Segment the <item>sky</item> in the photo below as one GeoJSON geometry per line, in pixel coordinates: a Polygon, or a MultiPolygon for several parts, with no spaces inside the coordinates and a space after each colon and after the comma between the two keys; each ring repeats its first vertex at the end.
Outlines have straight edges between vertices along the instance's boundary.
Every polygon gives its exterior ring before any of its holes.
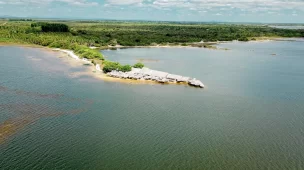
{"type": "Polygon", "coordinates": [[[127,20],[142,20],[165,21],[191,21],[208,22],[212,21],[225,22],[249,22],[272,23],[304,23],[304,0],[0,0],[0,16],[33,17],[45,18],[84,19],[104,19],[127,20]]]}

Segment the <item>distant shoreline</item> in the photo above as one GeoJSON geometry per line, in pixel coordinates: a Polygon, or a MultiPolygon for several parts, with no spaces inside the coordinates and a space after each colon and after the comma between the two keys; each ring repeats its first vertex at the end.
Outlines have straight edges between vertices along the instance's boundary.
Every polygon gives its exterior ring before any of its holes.
{"type": "Polygon", "coordinates": [[[187,45],[183,45],[179,44],[178,45],[174,44],[170,44],[164,45],[165,44],[160,44],[145,46],[122,46],[120,45],[112,46],[94,47],[94,48],[102,50],[112,50],[119,49],[138,48],[203,48],[215,50],[228,50],[226,49],[217,48],[216,46],[221,44],[228,43],[238,42],[242,43],[253,42],[259,42],[278,41],[295,41],[291,39],[302,39],[298,37],[291,38],[281,37],[252,37],[256,39],[255,40],[243,41],[234,40],[232,41],[225,41],[207,42],[203,42],[187,43],[187,45]],[[205,47],[203,46],[206,45],[205,47]]]}
{"type": "MultiPolygon", "coordinates": [[[[172,44],[164,45],[165,44],[160,44],[145,46],[120,46],[122,45],[110,46],[92,47],[90,48],[101,50],[123,49],[132,48],[202,48],[211,49],[215,49],[217,48],[212,48],[213,47],[220,44],[227,43],[239,42],[243,43],[250,42],[259,42],[278,41],[296,41],[293,39],[301,39],[303,38],[295,37],[253,37],[257,40],[241,41],[235,40],[231,41],[227,41],[207,42],[203,42],[189,43],[185,46],[180,44],[176,45],[172,44]],[[209,45],[212,47],[211,48],[207,47],[199,46],[197,46],[201,44],[202,45],[209,45]]],[[[0,42],[0,46],[15,46],[30,47],[37,48],[52,49],[52,48],[45,46],[38,45],[19,42],[0,42]]]]}

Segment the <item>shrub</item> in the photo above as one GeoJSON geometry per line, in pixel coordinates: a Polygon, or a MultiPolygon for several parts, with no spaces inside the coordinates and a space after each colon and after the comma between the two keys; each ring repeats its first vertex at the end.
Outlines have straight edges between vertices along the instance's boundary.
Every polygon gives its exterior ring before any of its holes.
{"type": "Polygon", "coordinates": [[[44,25],[48,25],[47,24],[46,22],[35,22],[37,23],[33,23],[32,22],[31,27],[39,27],[44,25]]]}
{"type": "Polygon", "coordinates": [[[132,67],[129,65],[123,65],[125,66],[121,66],[119,70],[123,72],[128,72],[132,70],[132,67]]]}
{"type": "Polygon", "coordinates": [[[135,68],[143,68],[144,66],[144,64],[142,63],[136,63],[136,64],[132,66],[135,68]]]}
{"type": "Polygon", "coordinates": [[[187,46],[187,44],[186,43],[182,43],[181,46],[187,46]]]}
{"type": "Polygon", "coordinates": [[[112,71],[115,70],[120,70],[122,66],[117,62],[105,61],[102,63],[104,64],[103,68],[103,72],[107,73],[112,71]]]}
{"type": "Polygon", "coordinates": [[[56,42],[52,42],[49,46],[53,48],[61,48],[61,44],[60,43],[55,41],[56,42]]]}
{"type": "Polygon", "coordinates": [[[49,45],[50,47],[55,48],[70,49],[70,44],[66,41],[55,41],[50,44],[49,45]]]}
{"type": "Polygon", "coordinates": [[[41,40],[43,41],[39,44],[43,46],[48,46],[53,42],[51,40],[45,39],[46,40],[41,40]]]}
{"type": "Polygon", "coordinates": [[[103,64],[104,65],[103,68],[104,73],[106,73],[110,72],[114,70],[125,72],[131,71],[132,67],[129,65],[122,65],[119,63],[118,62],[104,61],[103,64]]]}
{"type": "Polygon", "coordinates": [[[104,58],[102,54],[98,51],[93,49],[88,48],[90,47],[83,46],[72,44],[71,46],[70,44],[70,49],[75,50],[73,51],[81,57],[87,58],[90,59],[97,59],[104,60],[104,58]]]}
{"type": "Polygon", "coordinates": [[[237,40],[239,41],[249,41],[247,37],[242,37],[237,40]]]}

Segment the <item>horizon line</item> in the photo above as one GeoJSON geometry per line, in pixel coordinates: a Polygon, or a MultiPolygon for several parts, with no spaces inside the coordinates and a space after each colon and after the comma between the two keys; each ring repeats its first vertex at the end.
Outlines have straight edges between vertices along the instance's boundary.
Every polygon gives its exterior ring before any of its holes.
{"type": "Polygon", "coordinates": [[[82,21],[131,21],[136,22],[136,21],[155,22],[166,22],[185,23],[231,23],[250,24],[304,24],[304,21],[303,23],[299,22],[289,23],[291,22],[254,22],[246,21],[248,22],[238,21],[233,21],[235,22],[229,21],[188,21],[170,20],[158,20],[132,19],[116,19],[98,18],[68,18],[62,17],[64,18],[56,17],[34,17],[36,16],[28,17],[11,16],[7,16],[3,15],[5,16],[0,16],[0,19],[17,19],[15,18],[22,19],[26,19],[51,20],[60,20],[71,21],[75,20],[82,21]]]}

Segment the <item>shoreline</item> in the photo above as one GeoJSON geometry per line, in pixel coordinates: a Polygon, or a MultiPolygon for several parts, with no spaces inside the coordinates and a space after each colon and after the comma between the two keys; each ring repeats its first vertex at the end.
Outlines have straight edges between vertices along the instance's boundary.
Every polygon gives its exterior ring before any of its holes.
{"type": "MultiPolygon", "coordinates": [[[[87,68],[88,74],[96,78],[106,81],[112,82],[116,82],[129,84],[164,84],[162,83],[157,82],[150,80],[137,80],[127,79],[117,78],[111,77],[107,75],[101,70],[97,70],[95,66],[90,61],[90,66],[87,68]],[[99,73],[101,74],[96,74],[99,73]]],[[[84,61],[71,50],[57,49],[55,49],[48,47],[41,46],[33,44],[20,43],[4,42],[0,42],[0,47],[3,46],[16,46],[32,48],[38,48],[43,49],[49,51],[53,51],[58,52],[69,58],[74,58],[77,63],[82,63],[83,65],[85,61],[84,61]],[[74,56],[74,57],[71,57],[68,53],[73,54],[69,52],[73,52],[74,56]],[[79,59],[79,61],[75,58],[76,55],[79,59]]],[[[107,48],[109,49],[112,48],[165,48],[202,48],[200,47],[189,46],[173,45],[158,45],[156,46],[132,46],[128,47],[122,46],[118,46],[107,48]]],[[[266,42],[280,40],[284,41],[284,39],[288,41],[288,40],[292,38],[268,37],[261,37],[261,39],[260,40],[252,41],[246,41],[249,42],[266,42]]],[[[218,45],[222,43],[229,43],[238,42],[245,43],[247,42],[237,41],[222,41],[215,44],[218,45]]],[[[188,85],[188,83],[182,83],[166,82],[165,84],[186,85],[188,85]]],[[[103,50],[107,50],[107,49],[103,49],[103,50]]],[[[69,64],[73,65],[72,63],[69,64]]]]}
{"type": "MultiPolygon", "coordinates": [[[[241,43],[254,42],[260,42],[279,41],[289,41],[292,39],[302,39],[299,37],[250,37],[256,39],[256,40],[241,41],[237,40],[227,41],[205,42],[185,43],[189,45],[185,45],[185,46],[180,44],[176,45],[174,44],[162,45],[162,44],[143,46],[124,46],[120,45],[112,46],[92,47],[92,48],[102,50],[112,50],[119,49],[138,48],[202,48],[216,50],[226,50],[224,49],[218,48],[215,46],[225,43],[233,43],[237,42],[241,43]],[[207,47],[205,47],[202,45],[207,45],[207,47]]],[[[292,40],[295,41],[297,40],[292,40]]]]}
{"type": "MultiPolygon", "coordinates": [[[[260,42],[279,41],[296,41],[296,39],[303,39],[304,37],[251,37],[256,39],[257,40],[241,41],[236,40],[228,41],[206,42],[202,42],[188,43],[190,44],[186,46],[180,45],[160,45],[162,44],[143,46],[123,46],[119,45],[115,46],[108,46],[94,47],[90,47],[91,49],[104,50],[122,49],[133,48],[204,48],[206,47],[190,46],[193,45],[197,44],[202,43],[200,44],[206,43],[212,45],[218,45],[222,43],[227,43],[240,42],[244,43],[249,42],[260,42]]],[[[30,47],[37,48],[52,49],[52,48],[45,46],[38,45],[19,42],[0,42],[0,46],[11,46],[30,47]]],[[[214,49],[212,48],[205,48],[208,49],[214,49]]]]}
{"type": "Polygon", "coordinates": [[[51,49],[51,48],[38,45],[34,44],[19,43],[5,42],[0,42],[0,46],[14,46],[25,47],[40,48],[51,49]]]}
{"type": "Polygon", "coordinates": [[[52,49],[52,51],[60,52],[64,54],[69,57],[73,58],[75,61],[79,62],[79,61],[86,64],[89,64],[89,72],[94,73],[95,73],[94,76],[102,79],[103,80],[118,82],[122,82],[139,84],[183,84],[183,85],[187,84],[190,86],[204,88],[205,86],[201,81],[194,78],[186,77],[185,77],[155,70],[151,70],[147,68],[138,69],[136,68],[132,68],[132,71],[128,72],[113,71],[108,73],[107,74],[102,71],[100,63],[95,65],[86,59],[82,59],[78,56],[71,50],[57,49],[52,49]],[[128,74],[133,77],[123,77],[110,75],[115,72],[126,75],[128,74]],[[146,74],[149,74],[149,77],[153,77],[153,73],[154,74],[158,75],[154,78],[146,79],[146,74]],[[182,78],[186,78],[188,80],[179,80],[182,78]],[[166,74],[161,76],[157,74],[166,74]],[[170,74],[173,78],[169,78],[170,74]],[[142,72],[145,70],[146,70],[146,72],[142,72]],[[96,73],[101,73],[97,75],[96,73]],[[178,77],[180,78],[175,78],[173,77],[178,77]],[[149,73],[147,73],[148,70],[149,73]],[[135,72],[133,71],[136,70],[135,72]],[[134,78],[137,77],[139,78],[134,78]]]}

